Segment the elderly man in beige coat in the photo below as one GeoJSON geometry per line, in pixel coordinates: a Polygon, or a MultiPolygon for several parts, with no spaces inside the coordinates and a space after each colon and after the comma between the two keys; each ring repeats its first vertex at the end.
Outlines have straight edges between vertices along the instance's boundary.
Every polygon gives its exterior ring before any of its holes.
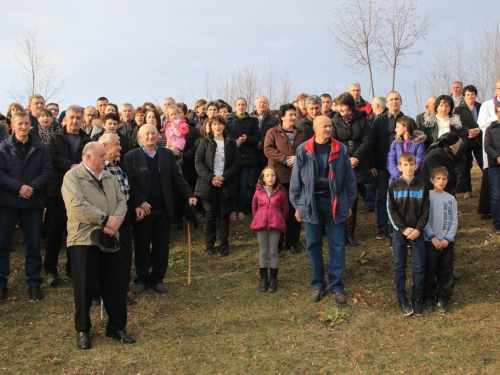
{"type": "Polygon", "coordinates": [[[127,276],[124,262],[119,250],[115,252],[104,252],[91,238],[91,233],[96,229],[101,229],[107,236],[118,236],[118,230],[125,217],[127,206],[119,184],[113,175],[104,170],[106,151],[105,147],[97,142],[90,142],[84,148],[82,154],[82,163],[66,173],[62,187],[62,195],[66,206],[68,221],[67,247],[70,254],[73,277],[75,308],[75,328],[78,333],[77,344],[81,349],[91,349],[89,331],[91,327],[90,310],[95,283],[99,281],[104,304],[108,317],[106,332],[107,336],[125,343],[132,343],[136,341],[128,336],[125,330],[127,319],[126,297],[127,293],[127,276]]]}

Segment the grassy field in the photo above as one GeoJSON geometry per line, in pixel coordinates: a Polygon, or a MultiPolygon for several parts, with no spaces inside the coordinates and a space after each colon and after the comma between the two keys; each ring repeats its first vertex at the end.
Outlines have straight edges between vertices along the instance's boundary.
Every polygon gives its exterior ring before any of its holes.
{"type": "MultiPolygon", "coordinates": [[[[348,305],[340,308],[345,320],[332,328],[318,319],[318,313],[336,307],[332,296],[328,295],[318,304],[309,303],[310,265],[306,254],[280,253],[279,291],[274,294],[258,292],[258,245],[256,236],[249,228],[251,218],[231,224],[230,255],[226,258],[203,254],[203,233],[199,229],[193,236],[192,286],[187,286],[187,233],[172,230],[171,262],[165,282],[170,292],[165,296],[149,291],[138,299],[138,304],[129,309],[127,331],[138,343],[126,347],[105,337],[105,320],[100,320],[100,308],[93,307],[92,350],[84,351],[77,348],[73,320],[74,309],[71,280],[64,278],[58,287],[51,289],[43,287],[45,298],[41,303],[29,303],[23,265],[24,248],[17,233],[12,254],[9,299],[0,306],[0,374],[335,374],[500,374],[500,350],[499,239],[491,235],[491,218],[476,214],[479,190],[477,181],[473,199],[465,201],[458,195],[460,215],[455,267],[464,277],[456,284],[449,314],[426,313],[420,318],[402,316],[396,301],[390,241],[375,241],[376,227],[374,214],[360,214],[356,238],[362,243],[356,248],[347,248],[345,280],[348,305]]],[[[61,252],[60,270],[65,260],[61,252]]]]}

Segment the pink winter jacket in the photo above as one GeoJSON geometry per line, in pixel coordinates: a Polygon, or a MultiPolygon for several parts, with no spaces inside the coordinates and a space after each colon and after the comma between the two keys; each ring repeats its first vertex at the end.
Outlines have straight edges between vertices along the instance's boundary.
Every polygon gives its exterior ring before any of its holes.
{"type": "Polygon", "coordinates": [[[253,220],[250,228],[255,231],[262,229],[272,229],[280,231],[282,233],[286,233],[286,219],[289,209],[288,199],[284,190],[280,187],[274,191],[272,195],[269,198],[264,186],[258,184],[253,199],[252,206],[253,220]]]}
{"type": "Polygon", "coordinates": [[[170,121],[165,122],[165,138],[167,139],[167,143],[174,147],[175,147],[181,151],[183,151],[186,143],[185,136],[189,131],[189,126],[185,120],[176,120],[176,126],[172,127],[170,121]]]}

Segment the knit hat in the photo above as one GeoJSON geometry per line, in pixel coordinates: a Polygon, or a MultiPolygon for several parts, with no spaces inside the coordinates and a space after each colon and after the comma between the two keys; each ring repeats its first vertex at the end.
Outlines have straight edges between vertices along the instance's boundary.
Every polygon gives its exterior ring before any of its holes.
{"type": "Polygon", "coordinates": [[[457,134],[452,132],[449,132],[442,135],[429,147],[428,151],[435,148],[440,147],[440,148],[449,147],[457,143],[460,139],[460,138],[457,134]]]}

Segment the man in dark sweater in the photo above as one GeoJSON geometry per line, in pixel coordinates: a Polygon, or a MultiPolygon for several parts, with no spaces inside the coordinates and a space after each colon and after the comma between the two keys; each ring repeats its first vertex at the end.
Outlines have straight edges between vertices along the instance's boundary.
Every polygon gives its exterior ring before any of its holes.
{"type": "Polygon", "coordinates": [[[167,292],[163,281],[168,267],[169,247],[169,236],[171,220],[174,216],[174,205],[173,192],[174,186],[181,196],[188,199],[190,205],[196,205],[197,201],[191,189],[182,176],[179,166],[172,152],[164,147],[158,147],[159,133],[154,125],[146,124],[141,127],[138,133],[138,137],[143,146],[135,149],[125,155],[125,165],[131,189],[131,203],[133,208],[140,208],[144,211],[145,219],[135,223],[134,230],[136,277],[133,294],[142,294],[150,285],[156,293],[164,294],[167,292]]]}

